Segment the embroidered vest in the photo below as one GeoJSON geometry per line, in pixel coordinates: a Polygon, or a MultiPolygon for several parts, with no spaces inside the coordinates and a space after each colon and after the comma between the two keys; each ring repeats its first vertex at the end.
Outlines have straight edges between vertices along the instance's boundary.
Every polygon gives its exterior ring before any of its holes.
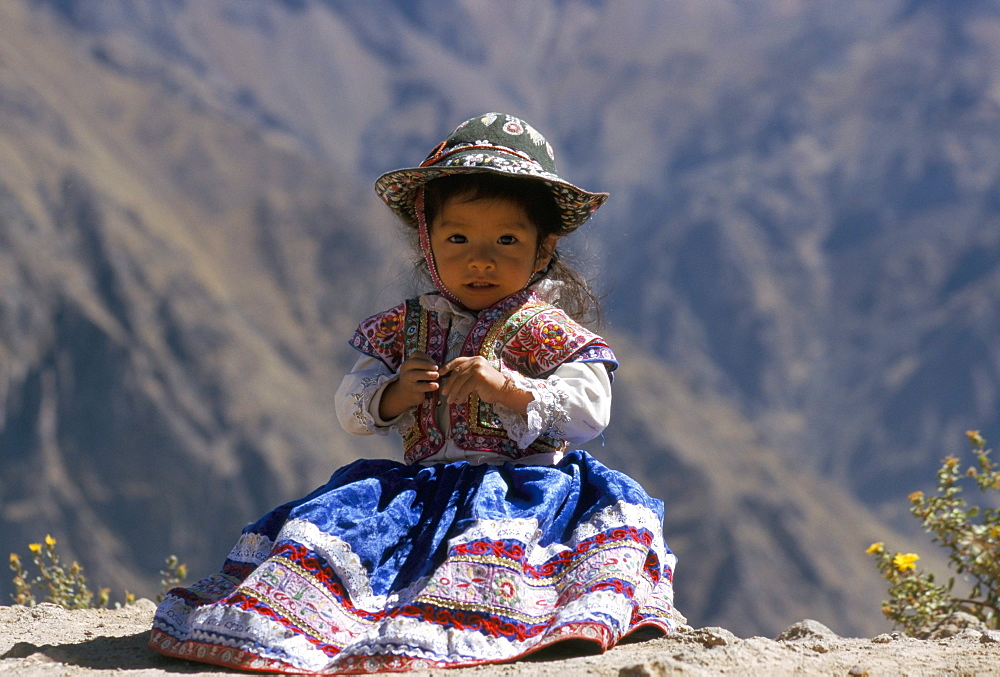
{"type": "MultiPolygon", "coordinates": [[[[562,364],[571,361],[606,362],[612,370],[618,365],[612,351],[602,338],[579,325],[560,309],[538,299],[532,291],[522,291],[507,297],[495,305],[480,312],[461,349],[461,356],[481,355],[498,369],[502,366],[528,377],[539,378],[546,376],[562,364]]],[[[396,372],[404,359],[415,351],[426,352],[439,364],[444,364],[447,350],[447,329],[438,320],[436,313],[425,310],[417,299],[410,299],[396,307],[368,318],[360,324],[350,343],[356,350],[380,360],[396,372]]],[[[467,401],[450,405],[448,411],[452,440],[462,449],[497,453],[514,459],[533,454],[565,450],[566,441],[542,435],[522,451],[508,436],[492,406],[473,394],[467,401]]],[[[437,453],[445,444],[445,436],[437,422],[438,392],[429,393],[416,412],[416,423],[403,433],[404,461],[411,464],[437,453]]]]}

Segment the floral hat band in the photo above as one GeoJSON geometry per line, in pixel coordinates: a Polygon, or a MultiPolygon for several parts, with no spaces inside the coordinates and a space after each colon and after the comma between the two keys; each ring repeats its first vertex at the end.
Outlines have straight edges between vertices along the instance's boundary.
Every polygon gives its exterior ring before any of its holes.
{"type": "Polygon", "coordinates": [[[538,171],[545,171],[541,165],[530,156],[511,148],[507,148],[493,144],[475,145],[477,144],[446,147],[447,142],[443,142],[420,164],[421,168],[437,165],[447,165],[446,160],[449,156],[461,152],[465,153],[478,150],[496,153],[507,153],[518,158],[527,163],[533,164],[537,166],[538,171]]]}
{"type": "Polygon", "coordinates": [[[540,180],[549,187],[561,214],[564,234],[571,232],[584,223],[608,199],[608,194],[583,190],[558,176],[553,149],[540,133],[519,118],[501,113],[488,113],[463,122],[448,138],[435,147],[420,166],[388,172],[377,179],[374,190],[402,220],[416,228],[418,222],[417,191],[433,179],[463,173],[492,172],[540,180]]]}

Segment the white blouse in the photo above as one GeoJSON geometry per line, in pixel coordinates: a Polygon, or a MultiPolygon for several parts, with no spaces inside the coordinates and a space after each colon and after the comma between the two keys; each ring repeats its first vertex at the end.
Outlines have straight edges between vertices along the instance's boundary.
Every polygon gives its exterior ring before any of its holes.
{"type": "MultiPolygon", "coordinates": [[[[509,436],[521,449],[525,449],[540,436],[544,435],[577,444],[595,438],[607,425],[610,419],[611,377],[604,363],[571,362],[562,365],[546,378],[530,378],[513,371],[504,371],[518,387],[534,395],[525,416],[498,404],[493,407],[509,436]]],[[[402,433],[415,423],[415,407],[387,422],[378,416],[380,399],[385,388],[399,376],[374,357],[362,355],[344,378],[336,394],[336,410],[339,421],[346,431],[357,435],[402,433]]],[[[458,356],[465,339],[476,319],[474,314],[464,310],[437,294],[429,294],[419,297],[422,307],[437,312],[441,323],[449,326],[446,362],[458,356]]],[[[512,460],[508,457],[492,452],[464,450],[457,446],[450,437],[447,407],[442,406],[437,409],[437,423],[448,439],[440,451],[420,462],[431,463],[464,460],[475,463],[504,463],[512,460]]],[[[559,461],[561,452],[528,455],[515,461],[522,464],[549,465],[559,461]]]]}

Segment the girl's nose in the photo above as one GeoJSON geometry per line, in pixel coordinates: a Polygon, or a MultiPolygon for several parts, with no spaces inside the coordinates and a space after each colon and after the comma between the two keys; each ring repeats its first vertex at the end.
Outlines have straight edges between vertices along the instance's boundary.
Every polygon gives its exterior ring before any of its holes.
{"type": "Polygon", "coordinates": [[[489,247],[475,247],[470,251],[469,262],[470,267],[481,269],[488,269],[493,267],[494,263],[494,258],[489,247]]]}

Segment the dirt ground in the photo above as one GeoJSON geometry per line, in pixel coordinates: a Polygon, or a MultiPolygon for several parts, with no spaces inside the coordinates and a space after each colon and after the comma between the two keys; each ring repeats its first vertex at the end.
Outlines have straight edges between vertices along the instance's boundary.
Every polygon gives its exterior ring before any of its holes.
{"type": "MultiPolygon", "coordinates": [[[[543,659],[447,671],[456,677],[533,676],[550,677],[576,675],[639,677],[673,675],[873,675],[1000,675],[1000,632],[954,627],[942,633],[952,636],[921,640],[888,633],[874,638],[842,638],[817,622],[807,620],[793,625],[776,638],[738,638],[723,628],[689,629],[664,638],[619,646],[600,656],[547,656],[543,659]]],[[[68,610],[47,603],[36,607],[0,606],[0,675],[15,677],[42,675],[95,677],[99,675],[164,676],[183,674],[221,675],[235,672],[160,656],[146,647],[154,606],[150,600],[139,600],[136,604],[117,610],[68,610]]],[[[413,672],[414,677],[432,674],[428,672],[413,672]]]]}

